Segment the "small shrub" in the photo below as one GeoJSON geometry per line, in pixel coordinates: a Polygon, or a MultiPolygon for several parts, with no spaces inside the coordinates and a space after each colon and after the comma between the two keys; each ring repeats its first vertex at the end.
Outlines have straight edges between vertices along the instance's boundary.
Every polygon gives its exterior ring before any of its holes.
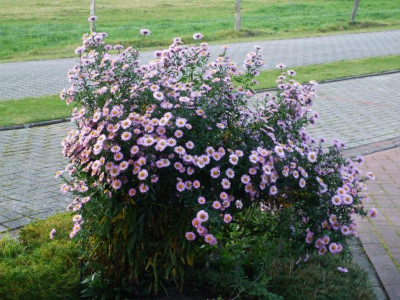
{"type": "Polygon", "coordinates": [[[65,236],[72,221],[70,214],[60,214],[43,221],[37,221],[32,224],[28,225],[20,231],[21,242],[5,237],[0,240],[0,299],[74,299],[78,298],[79,269],[78,264],[78,249],[75,241],[71,241],[65,236]],[[54,228],[61,234],[56,234],[53,240],[49,240],[49,231],[54,228]]]}
{"type": "MultiPolygon", "coordinates": [[[[316,122],[318,114],[311,109],[316,90],[316,82],[302,85],[294,80],[294,70],[283,71],[278,78],[278,92],[255,100],[251,88],[263,63],[258,46],[247,56],[242,70],[228,59],[228,50],[224,47],[217,59],[211,62],[207,43],[187,47],[177,37],[169,48],[155,53],[155,60],[141,67],[136,49],[105,45],[106,33],[93,33],[83,37],[83,46],[77,49],[81,61],[68,73],[73,86],[61,92],[62,100],[82,106],[73,112],[72,118],[78,126],[63,141],[63,153],[70,161],[62,175],[65,182],[61,190],[76,195],[70,207],[76,213],[71,237],[77,236],[84,245],[86,283],[99,291],[103,288],[119,296],[155,294],[166,291],[172,284],[182,289],[184,274],[199,258],[200,246],[213,247],[228,243],[235,228],[252,226],[249,211],[260,210],[272,218],[265,229],[287,240],[299,256],[307,256],[313,252],[337,254],[342,251],[344,238],[355,233],[356,224],[352,219],[351,214],[367,215],[363,207],[366,177],[360,177],[358,166],[363,160],[346,159],[340,154],[344,144],[334,140],[330,145],[307,134],[305,127],[316,122]],[[121,51],[116,58],[109,55],[110,49],[121,51]],[[235,88],[233,80],[241,85],[235,88]]],[[[196,34],[194,39],[200,39],[202,34],[196,34]]]]}

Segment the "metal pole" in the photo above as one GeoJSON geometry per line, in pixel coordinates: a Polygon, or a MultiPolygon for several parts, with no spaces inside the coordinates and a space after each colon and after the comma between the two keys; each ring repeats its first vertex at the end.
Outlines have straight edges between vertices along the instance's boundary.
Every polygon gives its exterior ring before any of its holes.
{"type": "Polygon", "coordinates": [[[350,21],[350,23],[353,23],[351,24],[355,23],[355,19],[358,8],[360,1],[361,0],[355,0],[353,9],[350,21]]]}
{"type": "MultiPolygon", "coordinates": [[[[95,16],[96,0],[91,0],[90,7],[90,16],[95,16]]],[[[95,21],[97,20],[94,20],[90,22],[90,30],[91,32],[95,32],[95,21]]]]}
{"type": "Polygon", "coordinates": [[[241,23],[241,0],[235,0],[235,7],[236,11],[235,14],[235,31],[240,31],[241,23]]]}

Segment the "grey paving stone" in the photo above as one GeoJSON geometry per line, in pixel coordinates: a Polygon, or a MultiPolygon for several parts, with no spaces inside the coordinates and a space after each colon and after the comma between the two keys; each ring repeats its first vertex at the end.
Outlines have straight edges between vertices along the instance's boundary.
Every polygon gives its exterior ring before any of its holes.
{"type": "Polygon", "coordinates": [[[4,232],[8,231],[8,228],[1,225],[0,226],[0,232],[4,232]]]}
{"type": "Polygon", "coordinates": [[[9,227],[7,228],[14,229],[19,228],[28,224],[32,222],[32,219],[27,217],[23,217],[23,218],[8,222],[4,223],[3,225],[9,227]]]}
{"type": "MultiPolygon", "coordinates": [[[[263,41],[228,44],[230,48],[229,54],[232,60],[239,63],[243,61],[247,53],[253,50],[254,46],[258,45],[262,47],[267,69],[275,68],[276,64],[282,62],[291,67],[302,65],[325,63],[346,59],[352,59],[396,54],[400,54],[400,30],[392,30],[388,31],[323,36],[318,37],[263,41]]],[[[67,85],[66,73],[76,62],[76,58],[60,59],[42,61],[36,61],[9,63],[0,64],[0,100],[33,96],[56,94],[67,85]]],[[[140,55],[143,62],[148,62],[154,58],[153,52],[145,52],[140,55]]],[[[220,45],[210,45],[212,56],[214,59],[220,51],[220,45]]]]}

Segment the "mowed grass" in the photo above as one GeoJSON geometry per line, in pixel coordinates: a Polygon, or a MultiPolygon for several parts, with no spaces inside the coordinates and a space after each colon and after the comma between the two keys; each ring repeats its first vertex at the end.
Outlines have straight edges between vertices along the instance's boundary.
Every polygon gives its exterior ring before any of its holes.
{"type": "MultiPolygon", "coordinates": [[[[400,27],[400,9],[398,1],[390,0],[364,0],[360,3],[356,24],[350,26],[349,19],[354,1],[350,0],[242,0],[242,31],[237,34],[234,30],[234,0],[228,0],[168,0],[117,0],[113,1],[97,0],[97,13],[99,18],[97,24],[97,30],[109,32],[109,42],[137,46],[141,44],[138,32],[141,28],[149,28],[153,34],[143,42],[143,47],[151,48],[169,45],[173,37],[179,36],[189,43],[194,32],[202,32],[209,42],[227,42],[301,36],[339,32],[373,30],[400,27]]],[[[0,5],[0,61],[71,56],[75,48],[80,44],[81,36],[88,31],[89,1],[73,0],[1,0],[0,5]]]]}
{"type": "Polygon", "coordinates": [[[0,101],[0,127],[3,127],[21,124],[51,120],[69,117],[71,112],[72,107],[66,105],[64,101],[61,101],[58,95],[49,95],[51,96],[46,96],[34,98],[27,98],[16,100],[8,100],[0,101]]]}
{"type": "MultiPolygon", "coordinates": [[[[345,60],[327,64],[313,65],[297,67],[292,67],[297,73],[295,80],[303,83],[312,80],[322,81],[352,76],[363,75],[388,71],[400,70],[400,56],[387,56],[381,57],[351,60],[345,60]]],[[[27,98],[15,100],[0,101],[0,127],[57,119],[69,117],[72,107],[65,105],[65,102],[60,100],[58,95],[52,95],[35,98],[27,98]]],[[[276,79],[280,74],[280,69],[262,71],[260,75],[257,79],[260,84],[254,87],[257,90],[277,87],[276,79]]]]}
{"type": "MultiPolygon", "coordinates": [[[[370,58],[350,60],[344,60],[326,64],[320,64],[295,67],[290,67],[287,69],[294,69],[297,74],[294,78],[297,82],[305,83],[311,80],[315,80],[319,82],[334,79],[357,76],[396,70],[400,70],[400,56],[395,55],[391,56],[376,57],[370,58]]],[[[280,69],[262,71],[260,75],[257,79],[260,84],[254,87],[256,89],[264,89],[273,88],[277,86],[276,79],[281,73],[280,69]]]]}

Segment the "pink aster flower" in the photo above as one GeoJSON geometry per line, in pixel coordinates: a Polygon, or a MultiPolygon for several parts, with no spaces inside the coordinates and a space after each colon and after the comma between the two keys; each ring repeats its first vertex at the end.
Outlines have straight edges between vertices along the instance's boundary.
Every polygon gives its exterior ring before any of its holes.
{"type": "Polygon", "coordinates": [[[232,221],[232,216],[229,214],[225,214],[224,217],[224,222],[228,224],[229,223],[232,221]]]}
{"type": "Polygon", "coordinates": [[[318,253],[319,255],[323,255],[326,254],[327,250],[326,246],[323,246],[319,248],[318,253]]]}
{"type": "Polygon", "coordinates": [[[361,165],[363,165],[365,162],[365,160],[363,156],[357,156],[356,158],[356,162],[361,165]]]}
{"type": "Polygon", "coordinates": [[[176,188],[179,192],[183,192],[184,191],[186,187],[184,183],[185,182],[179,181],[176,186],[176,188]]]}
{"type": "Polygon", "coordinates": [[[342,234],[347,236],[347,234],[348,236],[351,232],[348,226],[344,225],[342,225],[340,229],[341,229],[342,234]]]}
{"type": "Polygon", "coordinates": [[[120,152],[116,152],[118,153],[115,153],[113,157],[115,161],[121,161],[123,158],[124,157],[122,153],[120,152]]]}
{"type": "Polygon", "coordinates": [[[208,230],[203,226],[201,225],[196,228],[197,233],[201,236],[205,236],[208,232],[208,230]]]}
{"type": "Polygon", "coordinates": [[[191,141],[189,141],[185,144],[186,148],[191,149],[195,148],[194,147],[194,143],[191,141]]]}
{"type": "Polygon", "coordinates": [[[55,234],[56,234],[56,229],[53,228],[50,232],[50,239],[52,240],[53,239],[55,234]]]}
{"type": "Polygon", "coordinates": [[[274,185],[270,187],[269,194],[271,195],[275,195],[279,192],[278,191],[277,187],[274,185]]]}
{"type": "Polygon", "coordinates": [[[162,92],[158,91],[157,91],[153,93],[153,97],[157,100],[162,101],[164,98],[164,94],[162,92]]]}
{"type": "Polygon", "coordinates": [[[196,190],[197,189],[201,187],[200,181],[196,180],[194,181],[193,182],[193,186],[196,190]]]}
{"type": "Polygon", "coordinates": [[[275,66],[279,69],[283,69],[286,68],[286,65],[282,63],[280,63],[275,66]]]}
{"type": "Polygon", "coordinates": [[[351,195],[347,194],[346,194],[342,196],[343,203],[347,205],[351,205],[353,202],[353,197],[351,195]]]}
{"type": "Polygon", "coordinates": [[[136,195],[136,189],[132,188],[130,189],[129,189],[128,193],[130,197],[132,197],[136,195]]]}
{"type": "Polygon", "coordinates": [[[188,241],[192,241],[195,240],[196,236],[195,233],[191,232],[186,232],[185,237],[188,241]]]}
{"type": "Polygon", "coordinates": [[[142,183],[139,185],[139,191],[142,193],[146,193],[149,189],[149,188],[146,184],[142,183]]]}
{"type": "Polygon", "coordinates": [[[132,135],[132,133],[126,131],[121,134],[121,138],[123,141],[127,141],[131,139],[132,135]]]}
{"type": "Polygon", "coordinates": [[[136,145],[135,145],[131,147],[130,152],[133,156],[134,155],[138,153],[139,151],[139,147],[136,145]]]}
{"type": "Polygon", "coordinates": [[[371,180],[375,180],[375,174],[374,176],[373,172],[370,171],[366,173],[366,176],[371,180]]]}
{"type": "Polygon", "coordinates": [[[368,213],[368,217],[371,218],[376,218],[378,216],[378,212],[375,208],[371,208],[368,213]]]}
{"type": "Polygon", "coordinates": [[[78,233],[76,232],[80,231],[81,227],[79,223],[75,223],[73,227],[73,232],[78,233]]]}
{"type": "Polygon", "coordinates": [[[217,210],[221,208],[221,203],[218,201],[214,201],[212,205],[214,209],[218,209],[217,210]]]}
{"type": "Polygon", "coordinates": [[[93,22],[97,20],[97,16],[93,15],[89,17],[88,20],[89,22],[93,22]]]}
{"type": "Polygon", "coordinates": [[[224,189],[229,189],[231,185],[230,181],[228,179],[224,178],[224,180],[223,178],[221,184],[223,188],[224,189]]]}
{"type": "Polygon", "coordinates": [[[110,150],[112,153],[117,153],[121,150],[120,146],[116,145],[115,145],[111,147],[110,150]]]}
{"type": "Polygon", "coordinates": [[[330,237],[328,236],[324,236],[322,239],[322,241],[324,245],[328,245],[330,242],[330,237]]]}
{"type": "Polygon", "coordinates": [[[203,37],[204,36],[200,33],[196,33],[193,35],[193,39],[196,40],[201,40],[203,37]]]}
{"type": "Polygon", "coordinates": [[[275,149],[275,153],[281,158],[284,158],[285,156],[285,154],[283,148],[280,146],[275,146],[274,151],[275,149]]]}
{"type": "Polygon", "coordinates": [[[151,31],[147,29],[141,29],[140,32],[141,35],[145,36],[149,36],[151,33],[151,31]]]}
{"type": "Polygon", "coordinates": [[[176,130],[174,134],[176,138],[182,138],[183,134],[182,130],[176,130]]]}
{"type": "Polygon", "coordinates": [[[176,126],[180,128],[185,127],[186,123],[187,123],[187,119],[183,118],[177,118],[176,121],[176,126]]]}
{"type": "Polygon", "coordinates": [[[199,204],[203,205],[204,203],[205,205],[206,201],[205,197],[201,196],[199,198],[198,196],[198,200],[197,198],[199,204]]]}
{"type": "Polygon", "coordinates": [[[342,198],[338,195],[336,195],[332,197],[332,200],[331,200],[334,205],[337,206],[342,204],[342,198]]]}
{"type": "Polygon", "coordinates": [[[317,156],[315,152],[309,152],[307,156],[308,160],[313,163],[316,162],[317,158],[317,156]]]}
{"type": "Polygon", "coordinates": [[[148,173],[147,170],[143,169],[138,173],[138,176],[139,180],[144,180],[148,177],[148,173]]]}
{"type": "Polygon", "coordinates": [[[79,222],[82,220],[82,216],[78,214],[79,215],[75,215],[72,220],[73,220],[74,223],[79,222]]]}
{"type": "Polygon", "coordinates": [[[201,221],[197,218],[193,218],[192,221],[192,226],[197,228],[197,227],[201,225],[201,221]]]}
{"type": "Polygon", "coordinates": [[[242,209],[243,205],[242,201],[240,200],[236,200],[235,204],[237,209],[242,209]]]}
{"type": "Polygon", "coordinates": [[[210,170],[210,174],[212,178],[218,178],[220,175],[220,171],[219,167],[215,167],[210,170]]]}
{"type": "Polygon", "coordinates": [[[344,267],[338,267],[337,270],[343,273],[348,273],[348,269],[344,267]]]}
{"type": "Polygon", "coordinates": [[[306,243],[307,243],[309,244],[313,242],[314,233],[310,231],[308,231],[306,235],[306,243]]]}
{"type": "Polygon", "coordinates": [[[227,193],[225,192],[221,192],[220,195],[220,199],[223,200],[227,200],[229,198],[227,193]]]}
{"type": "Polygon", "coordinates": [[[121,180],[117,179],[112,181],[112,185],[113,189],[117,190],[121,188],[122,184],[121,180]]]}
{"type": "Polygon", "coordinates": [[[212,155],[212,156],[215,161],[219,161],[222,157],[222,155],[218,152],[214,152],[212,155]]]}
{"type": "Polygon", "coordinates": [[[301,178],[299,182],[299,186],[302,188],[304,188],[306,184],[306,182],[304,178],[301,178]]]}
{"type": "Polygon", "coordinates": [[[202,223],[208,221],[209,216],[207,212],[203,210],[200,210],[197,214],[197,219],[199,219],[202,223]]]}
{"type": "Polygon", "coordinates": [[[229,162],[233,165],[237,165],[239,158],[236,154],[231,154],[229,157],[229,162]]]}
{"type": "Polygon", "coordinates": [[[336,243],[332,242],[329,246],[329,251],[333,254],[337,254],[338,252],[338,248],[336,243]]]}
{"type": "Polygon", "coordinates": [[[324,244],[321,238],[320,238],[316,240],[315,243],[315,247],[319,249],[319,248],[323,246],[324,244]]]}
{"type": "Polygon", "coordinates": [[[226,176],[229,178],[234,178],[235,174],[235,173],[232,169],[228,168],[226,171],[226,176]]]}
{"type": "Polygon", "coordinates": [[[211,245],[215,245],[217,242],[216,238],[212,235],[211,234],[207,234],[205,237],[205,242],[211,245]]]}
{"type": "Polygon", "coordinates": [[[247,175],[242,175],[241,178],[241,182],[244,184],[248,184],[250,181],[250,177],[247,175]]]}

